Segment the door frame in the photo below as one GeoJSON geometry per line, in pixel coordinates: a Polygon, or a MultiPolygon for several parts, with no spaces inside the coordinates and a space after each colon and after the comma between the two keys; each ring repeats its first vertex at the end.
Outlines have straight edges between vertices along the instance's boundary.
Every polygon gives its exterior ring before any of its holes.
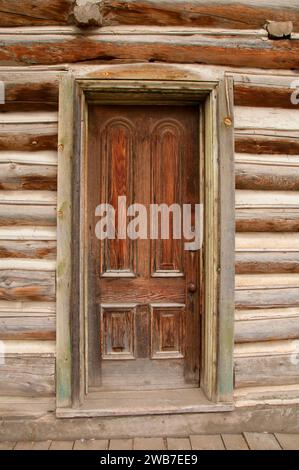
{"type": "Polygon", "coordinates": [[[87,342],[88,278],[86,258],[85,213],[86,188],[87,128],[87,102],[114,104],[127,103],[158,102],[176,99],[184,103],[197,101],[202,103],[204,128],[204,149],[203,153],[204,167],[204,203],[205,225],[203,255],[204,262],[203,279],[204,291],[202,323],[202,362],[200,387],[212,403],[233,403],[234,281],[234,255],[235,233],[234,208],[233,80],[226,77],[205,80],[202,73],[195,77],[193,72],[189,78],[183,67],[181,74],[177,73],[174,79],[156,79],[165,73],[165,64],[161,75],[158,64],[153,64],[141,76],[127,78],[127,67],[111,66],[107,69],[77,73],[68,72],[61,78],[59,105],[57,242],[57,335],[56,358],[56,395],[57,409],[76,408],[83,402],[87,392],[87,342]],[[112,74],[117,67],[117,73],[112,74]]]}

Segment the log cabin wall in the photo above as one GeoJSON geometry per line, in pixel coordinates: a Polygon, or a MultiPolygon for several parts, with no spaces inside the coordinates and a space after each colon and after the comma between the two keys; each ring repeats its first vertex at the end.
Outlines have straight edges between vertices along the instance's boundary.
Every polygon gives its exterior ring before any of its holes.
{"type": "Polygon", "coordinates": [[[211,7],[207,2],[101,1],[102,31],[83,31],[74,28],[73,1],[0,0],[0,79],[5,83],[6,101],[0,108],[0,338],[5,347],[6,363],[0,367],[0,414],[24,413],[30,403],[30,412],[38,415],[55,408],[55,290],[58,90],[59,77],[69,68],[107,63],[111,64],[144,62],[203,63],[194,67],[211,67],[211,73],[233,75],[235,85],[236,259],[235,385],[235,397],[237,406],[254,405],[260,403],[293,403],[299,400],[299,369],[294,357],[299,335],[299,109],[290,102],[290,84],[298,75],[293,69],[299,68],[299,10],[297,2],[274,1],[270,8],[267,1],[211,2],[211,7]],[[292,40],[270,41],[262,28],[267,19],[278,21],[292,21],[295,33],[292,40]],[[200,34],[170,33],[169,27],[202,28],[200,34]],[[137,34],[117,36],[108,33],[115,28],[127,28],[133,25],[137,34]],[[142,33],[143,25],[160,28],[161,35],[142,33]]]}

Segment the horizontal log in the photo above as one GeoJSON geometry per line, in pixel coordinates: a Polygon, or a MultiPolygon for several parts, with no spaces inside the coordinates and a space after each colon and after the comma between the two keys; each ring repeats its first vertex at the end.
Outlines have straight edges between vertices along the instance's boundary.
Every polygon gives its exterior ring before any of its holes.
{"type": "Polygon", "coordinates": [[[283,385],[269,386],[249,387],[238,389],[234,391],[234,400],[237,407],[259,406],[262,402],[264,405],[291,405],[298,404],[299,390],[299,386],[295,384],[290,385],[286,384],[283,385]]]}
{"type": "Polygon", "coordinates": [[[0,126],[0,151],[49,151],[47,150],[57,151],[57,139],[58,141],[57,132],[57,124],[37,124],[32,124],[10,125],[0,126]]]}
{"type": "Polygon", "coordinates": [[[44,226],[55,226],[56,224],[57,213],[56,206],[35,205],[19,204],[0,204],[0,225],[5,226],[17,226],[29,225],[44,226]]]}
{"type": "MultiPolygon", "coordinates": [[[[34,169],[36,165],[39,166],[46,166],[57,167],[58,159],[57,151],[41,151],[31,152],[7,151],[0,151],[0,165],[9,164],[22,165],[23,170],[27,165],[29,172],[32,165],[34,169]]],[[[3,172],[0,173],[3,175],[3,172]]]]}
{"type": "Polygon", "coordinates": [[[7,301],[0,301],[0,317],[6,317],[13,316],[11,317],[21,316],[19,317],[28,316],[32,317],[35,316],[41,317],[42,316],[55,316],[56,310],[56,306],[55,302],[37,302],[7,301]]]}
{"type": "Polygon", "coordinates": [[[236,207],[239,208],[253,208],[253,209],[266,207],[270,209],[275,208],[299,208],[299,192],[291,191],[280,191],[248,190],[236,190],[236,207]]]}
{"type": "Polygon", "coordinates": [[[264,386],[269,385],[273,386],[273,385],[296,384],[299,380],[299,370],[297,362],[291,359],[294,357],[291,355],[278,355],[274,356],[239,357],[235,359],[235,388],[264,386]]]}
{"type": "MultiPolygon", "coordinates": [[[[276,0],[274,5],[264,0],[259,2],[255,0],[248,1],[240,0],[236,3],[226,0],[218,0],[210,4],[202,0],[191,0],[186,2],[182,0],[173,2],[156,0],[105,0],[100,2],[100,13],[103,18],[103,24],[108,26],[115,25],[166,25],[174,26],[179,25],[216,27],[246,29],[257,29],[262,28],[267,18],[273,21],[293,21],[295,30],[299,30],[299,21],[298,6],[295,0],[290,0],[287,5],[281,0],[276,0]]],[[[17,0],[0,0],[0,26],[19,26],[67,24],[73,20],[72,12],[74,0],[25,0],[21,3],[17,0]]]]}
{"type": "Polygon", "coordinates": [[[5,355],[5,363],[0,368],[0,395],[21,396],[36,397],[53,396],[55,392],[55,357],[42,357],[31,355],[27,356],[15,355],[5,355]]]}
{"type": "Polygon", "coordinates": [[[0,271],[3,270],[7,271],[11,269],[11,270],[36,271],[50,271],[54,272],[56,269],[56,260],[40,259],[27,259],[15,258],[17,259],[11,258],[0,258],[0,271]]]}
{"type": "Polygon", "coordinates": [[[283,276],[279,274],[258,274],[240,275],[236,275],[235,278],[236,290],[249,289],[261,289],[280,288],[299,287],[299,275],[296,273],[290,273],[283,276]]]}
{"type": "Polygon", "coordinates": [[[296,288],[272,289],[257,289],[237,290],[235,294],[235,307],[239,309],[262,309],[267,308],[290,307],[295,307],[299,306],[299,290],[297,286],[296,288]]]}
{"type": "Polygon", "coordinates": [[[12,227],[0,227],[0,240],[56,240],[56,227],[52,226],[44,227],[32,226],[16,227],[10,226],[12,227]]]}
{"type": "Polygon", "coordinates": [[[52,81],[48,74],[38,80],[31,75],[24,73],[18,73],[24,80],[16,79],[18,80],[6,79],[6,74],[0,74],[0,80],[4,82],[5,86],[5,103],[0,105],[0,112],[17,112],[21,109],[25,112],[44,111],[56,111],[58,108],[59,80],[55,75],[52,81]]]}
{"type": "Polygon", "coordinates": [[[262,252],[237,252],[236,257],[235,266],[236,274],[279,273],[299,273],[299,252],[286,252],[281,253],[277,252],[268,253],[262,252]]]}
{"type": "Polygon", "coordinates": [[[37,258],[40,259],[56,259],[56,241],[34,241],[6,240],[0,240],[0,258],[10,258],[33,259],[37,258]]]}
{"type": "Polygon", "coordinates": [[[13,163],[2,164],[0,155],[0,190],[17,190],[21,189],[28,190],[34,189],[35,190],[42,190],[55,191],[57,188],[57,170],[54,166],[36,165],[32,166],[13,163]]]}
{"type": "MultiPolygon", "coordinates": [[[[239,153],[235,153],[235,161],[236,165],[241,164],[253,165],[257,166],[277,168],[277,172],[279,172],[281,168],[293,168],[296,173],[299,166],[299,155],[277,154],[256,154],[239,153]]],[[[0,156],[1,159],[1,153],[0,156]]]]}
{"type": "Polygon", "coordinates": [[[55,273],[51,272],[23,271],[8,270],[0,271],[0,299],[4,300],[39,301],[51,301],[55,300],[55,273]]]}
{"type": "Polygon", "coordinates": [[[203,0],[178,1],[172,2],[168,1],[150,0],[111,0],[113,1],[104,0],[101,10],[104,25],[128,24],[177,25],[200,26],[247,29],[258,29],[263,27],[266,19],[278,21],[293,21],[295,30],[299,30],[299,17],[298,6],[295,1],[290,1],[287,9],[285,4],[282,0],[276,1],[274,5],[264,0],[260,2],[253,0],[250,1],[240,0],[236,3],[228,0],[217,0],[211,3],[203,0]]]}
{"type": "Polygon", "coordinates": [[[256,164],[236,163],[235,167],[236,185],[236,189],[277,190],[288,190],[299,191],[299,167],[295,168],[290,166],[287,167],[256,164]]]}
{"type": "Polygon", "coordinates": [[[270,108],[275,107],[285,109],[290,109],[294,110],[294,105],[291,100],[291,97],[294,90],[289,87],[284,88],[275,86],[255,86],[238,83],[234,85],[234,102],[236,106],[255,107],[268,107],[270,108]]]}
{"type": "Polygon", "coordinates": [[[0,0],[0,26],[9,27],[7,26],[38,25],[44,25],[67,24],[73,5],[73,0],[22,0],[22,3],[18,0],[0,0]]]}
{"type": "Polygon", "coordinates": [[[263,208],[262,209],[256,208],[246,208],[248,209],[236,208],[236,232],[299,232],[299,209],[263,208]]]}
{"type": "Polygon", "coordinates": [[[20,318],[18,317],[0,317],[0,340],[55,340],[56,332],[56,327],[55,316],[47,316],[37,317],[38,316],[31,317],[25,316],[20,318]]]}
{"type": "Polygon", "coordinates": [[[107,36],[99,34],[70,35],[40,34],[9,35],[1,34],[0,39],[2,46],[0,53],[0,63],[13,65],[73,63],[94,60],[121,59],[128,59],[144,61],[154,61],[180,63],[196,63],[279,69],[292,69],[298,67],[299,40],[266,41],[258,37],[223,37],[200,35],[187,36],[147,35],[107,36]]]}
{"type": "Polygon", "coordinates": [[[299,251],[299,233],[286,233],[282,236],[278,233],[268,232],[270,233],[236,233],[236,251],[238,252],[259,251],[272,252],[276,251],[280,252],[282,251],[289,252],[299,251]]]}
{"type": "Polygon", "coordinates": [[[298,133],[292,135],[288,132],[278,132],[266,130],[260,132],[256,131],[252,132],[245,130],[235,129],[235,151],[240,153],[261,154],[278,154],[299,155],[299,140],[298,133]]]}
{"type": "Polygon", "coordinates": [[[27,112],[26,113],[18,111],[19,112],[4,113],[0,113],[0,126],[2,127],[6,124],[10,125],[27,124],[36,124],[41,125],[39,124],[45,123],[50,124],[57,123],[58,119],[58,112],[47,112],[43,111],[27,112]]]}
{"type": "MultiPolygon", "coordinates": [[[[264,130],[285,131],[289,132],[292,131],[299,132],[299,110],[294,105],[292,109],[280,109],[272,107],[269,108],[265,107],[259,107],[235,106],[234,110],[235,118],[235,125],[237,129],[249,130],[253,129],[255,130],[260,129],[264,130]]],[[[295,90],[290,90],[291,92],[295,90]]]]}
{"type": "Polygon", "coordinates": [[[24,205],[22,204],[33,205],[52,206],[56,204],[57,200],[57,195],[55,191],[38,191],[34,190],[18,191],[12,191],[0,190],[0,204],[14,205],[15,204],[24,205]]]}
{"type": "Polygon", "coordinates": [[[246,343],[262,341],[269,341],[289,339],[295,339],[299,338],[299,316],[295,317],[277,318],[242,321],[235,322],[235,343],[246,343]]]}

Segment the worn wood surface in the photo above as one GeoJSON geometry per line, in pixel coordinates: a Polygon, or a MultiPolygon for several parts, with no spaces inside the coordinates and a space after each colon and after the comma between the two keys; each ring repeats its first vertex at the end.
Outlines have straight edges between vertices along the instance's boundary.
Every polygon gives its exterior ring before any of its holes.
{"type": "Polygon", "coordinates": [[[264,341],[296,339],[299,338],[299,316],[290,317],[286,316],[286,318],[281,318],[257,319],[236,321],[235,326],[235,342],[240,343],[264,341]]]}
{"type": "Polygon", "coordinates": [[[56,332],[56,324],[54,316],[48,317],[31,317],[25,316],[20,318],[21,317],[9,317],[8,318],[2,317],[0,319],[0,340],[22,340],[26,339],[31,340],[55,340],[56,332]]]}
{"type": "Polygon", "coordinates": [[[36,258],[45,259],[56,259],[56,242],[54,241],[40,240],[42,241],[33,241],[11,240],[0,240],[0,258],[28,258],[32,259],[36,258]]]}
{"type": "Polygon", "coordinates": [[[21,353],[17,355],[6,354],[5,364],[0,367],[0,395],[24,396],[28,396],[32,397],[37,396],[50,396],[54,395],[55,371],[55,362],[54,357],[43,357],[31,355],[21,355],[21,353]]]}
{"type": "MultiPolygon", "coordinates": [[[[184,252],[183,240],[175,240],[171,231],[169,240],[113,240],[100,243],[95,234],[90,235],[89,249],[91,270],[89,283],[96,279],[96,295],[97,311],[90,313],[90,349],[91,353],[90,370],[90,385],[112,389],[144,388],[180,386],[199,386],[199,310],[196,293],[189,291],[189,283],[195,283],[195,292],[199,287],[198,265],[199,261],[198,252],[184,252]],[[173,302],[173,296],[180,298],[180,302],[173,302]],[[101,345],[99,341],[98,330],[101,330],[101,345]],[[143,298],[142,306],[136,305],[143,298]],[[123,382],[124,371],[127,378],[123,382]]],[[[118,196],[126,195],[128,206],[134,201],[143,204],[198,204],[199,182],[199,170],[198,139],[199,111],[197,106],[146,106],[146,110],[139,106],[97,105],[89,108],[88,200],[88,225],[96,227],[95,207],[100,203],[109,203],[117,209],[118,196]],[[102,150],[102,162],[96,158],[99,146],[102,150]],[[164,172],[168,173],[168,183],[164,184],[164,172]],[[183,145],[186,150],[184,154],[179,153],[183,145]],[[96,189],[100,180],[101,194],[96,189]]]]}
{"type": "Polygon", "coordinates": [[[265,41],[259,37],[239,37],[231,36],[225,37],[198,35],[185,36],[163,35],[137,35],[111,36],[87,34],[81,35],[73,34],[71,29],[67,35],[59,35],[59,30],[54,34],[33,34],[29,32],[16,35],[0,34],[2,45],[0,53],[0,64],[6,65],[57,64],[107,60],[107,57],[117,59],[127,59],[145,61],[154,61],[178,63],[197,63],[236,66],[279,69],[293,69],[298,67],[299,40],[265,41]]]}
{"type": "Polygon", "coordinates": [[[236,274],[279,273],[295,273],[299,272],[299,252],[237,252],[236,255],[236,265],[235,263],[236,274]]]}
{"type": "Polygon", "coordinates": [[[19,26],[44,25],[61,24],[67,23],[70,15],[73,4],[73,0],[25,0],[21,3],[17,0],[0,0],[0,26],[6,27],[19,26]]]}
{"type": "Polygon", "coordinates": [[[147,439],[149,438],[118,438],[106,439],[103,437],[100,439],[82,439],[63,441],[56,440],[56,441],[47,440],[41,441],[0,441],[0,450],[49,450],[49,448],[53,450],[119,450],[138,450],[141,442],[143,447],[147,446],[156,447],[151,450],[159,450],[161,446],[161,441],[163,444],[163,450],[196,450],[198,442],[203,443],[205,448],[211,450],[216,446],[222,450],[290,450],[299,450],[299,434],[274,433],[276,434],[256,432],[246,432],[243,434],[220,434],[207,435],[203,434],[199,436],[193,435],[185,437],[166,437],[147,439]],[[195,444],[191,448],[191,442],[195,444]],[[224,447],[223,449],[221,442],[222,440],[224,447]]]}
{"type": "MultiPolygon", "coordinates": [[[[281,0],[277,0],[270,5],[267,1],[258,2],[257,0],[232,2],[225,0],[219,0],[210,5],[202,0],[178,1],[174,2],[154,0],[129,0],[111,1],[105,0],[99,3],[99,12],[103,19],[103,24],[107,26],[116,25],[150,25],[173,26],[202,26],[212,28],[258,29],[263,27],[267,19],[274,21],[293,21],[295,31],[299,31],[299,17],[297,5],[295,0],[289,1],[288,6],[281,0]]],[[[74,0],[24,0],[20,6],[18,0],[1,0],[0,5],[1,18],[0,26],[28,26],[55,25],[59,24],[64,25],[74,21],[73,12],[74,0]]]]}
{"type": "Polygon", "coordinates": [[[248,344],[239,344],[235,346],[235,388],[279,385],[290,384],[298,384],[298,366],[294,360],[296,352],[296,347],[292,339],[287,341],[277,341],[248,344]]]}
{"type": "Polygon", "coordinates": [[[236,189],[267,190],[299,190],[299,168],[290,166],[288,167],[279,166],[274,166],[258,164],[237,163],[235,168],[236,170],[236,189]]]}
{"type": "Polygon", "coordinates": [[[39,301],[51,301],[55,299],[55,272],[49,272],[25,271],[21,270],[17,271],[12,269],[0,271],[0,300],[26,300],[30,301],[34,300],[39,301]]]}

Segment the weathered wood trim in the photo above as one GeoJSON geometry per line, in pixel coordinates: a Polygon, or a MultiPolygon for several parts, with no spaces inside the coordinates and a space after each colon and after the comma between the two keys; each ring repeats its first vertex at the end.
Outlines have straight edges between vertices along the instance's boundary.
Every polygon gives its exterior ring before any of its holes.
{"type": "Polygon", "coordinates": [[[256,36],[244,37],[244,35],[236,36],[220,36],[192,34],[187,36],[158,34],[154,35],[103,35],[98,33],[90,34],[75,34],[71,32],[62,36],[60,31],[46,34],[44,32],[32,30],[18,34],[0,34],[0,39],[2,46],[0,53],[0,63],[4,65],[8,62],[13,65],[46,64],[57,64],[81,62],[94,60],[106,62],[107,58],[179,63],[201,63],[205,64],[278,69],[296,69],[298,65],[299,40],[265,41],[263,37],[256,36]]]}
{"type": "MultiPolygon", "coordinates": [[[[206,81],[201,73],[200,79],[188,82],[187,76],[183,81],[135,80],[123,80],[121,67],[118,71],[118,80],[106,80],[98,79],[87,72],[86,77],[81,74],[77,81],[69,76],[62,80],[60,128],[60,141],[59,165],[64,165],[59,171],[62,179],[58,186],[66,185],[66,199],[70,201],[72,179],[71,159],[73,144],[73,131],[76,121],[75,116],[82,121],[84,106],[82,98],[82,91],[88,99],[113,103],[117,102],[119,93],[123,102],[135,102],[144,99],[145,91],[152,93],[157,92],[161,95],[166,88],[168,101],[172,93],[175,98],[183,100],[191,96],[200,101],[205,93],[207,99],[205,107],[206,141],[205,163],[207,167],[205,177],[206,196],[208,197],[206,213],[207,227],[206,262],[211,267],[206,272],[209,277],[207,281],[209,291],[205,294],[207,300],[205,312],[205,342],[209,350],[204,352],[206,368],[203,376],[202,387],[212,401],[232,402],[233,297],[233,258],[234,246],[233,227],[234,223],[231,209],[231,204],[234,198],[233,169],[233,145],[232,130],[233,126],[232,81],[206,81]],[[217,144],[219,138],[226,145],[220,150],[217,144]],[[220,158],[222,175],[219,180],[218,162],[220,158]],[[72,107],[74,95],[78,99],[72,107]],[[63,96],[68,97],[68,101],[63,101],[63,96]],[[221,235],[224,239],[222,247],[221,235]],[[62,161],[67,157],[67,163],[62,161]]],[[[69,270],[61,275],[58,261],[58,276],[65,279],[63,292],[59,292],[59,280],[58,287],[57,328],[58,341],[57,378],[58,382],[57,391],[59,395],[57,402],[58,409],[74,406],[71,398],[78,395],[78,391],[71,390],[71,372],[74,368],[71,363],[71,347],[70,340],[71,334],[70,313],[71,291],[70,287],[71,273],[71,219],[68,211],[68,228],[59,220],[58,241],[60,256],[65,263],[66,254],[69,270]],[[62,247],[67,243],[66,249],[62,247]]],[[[75,147],[81,159],[85,156],[84,137],[85,121],[80,129],[76,128],[77,142],[75,147]]],[[[86,293],[86,280],[82,274],[75,291],[86,293]]],[[[73,332],[76,336],[75,342],[80,340],[84,326],[73,332]]],[[[84,365],[78,365],[82,382],[84,375],[84,365]]],[[[60,210],[62,190],[58,196],[58,215],[60,210]]],[[[84,299],[80,309],[87,307],[84,299]]],[[[85,242],[81,239],[81,251],[85,242]]],[[[79,168],[84,168],[82,161],[79,168]]],[[[70,211],[70,203],[66,204],[70,211]]]]}
{"type": "Polygon", "coordinates": [[[218,332],[219,336],[217,368],[217,390],[216,394],[219,401],[228,401],[232,400],[233,392],[233,353],[234,319],[232,312],[234,311],[234,280],[235,272],[234,265],[235,239],[235,222],[232,208],[235,204],[234,179],[234,139],[233,130],[234,122],[233,81],[230,77],[219,83],[218,114],[218,122],[219,162],[219,196],[220,194],[219,205],[220,239],[218,242],[220,244],[219,277],[219,293],[218,332]]]}
{"type": "Polygon", "coordinates": [[[57,237],[58,241],[57,250],[57,282],[56,286],[57,318],[56,328],[57,332],[56,388],[57,407],[70,406],[72,397],[71,388],[72,354],[71,339],[71,307],[72,253],[72,191],[73,151],[73,135],[74,109],[73,105],[74,93],[74,81],[72,75],[68,74],[62,77],[61,82],[59,104],[59,134],[58,157],[58,200],[57,237]]]}

